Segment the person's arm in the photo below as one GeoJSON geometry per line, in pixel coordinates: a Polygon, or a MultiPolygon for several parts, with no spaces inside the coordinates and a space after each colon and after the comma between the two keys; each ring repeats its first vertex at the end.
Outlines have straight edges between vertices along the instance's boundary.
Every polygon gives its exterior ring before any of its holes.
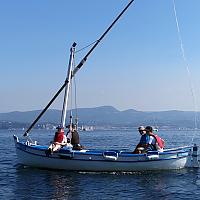
{"type": "Polygon", "coordinates": [[[149,147],[149,150],[157,150],[156,145],[156,138],[155,140],[154,136],[150,136],[149,141],[147,147],[147,151],[149,147]]]}
{"type": "Polygon", "coordinates": [[[66,135],[64,135],[63,140],[61,144],[62,145],[66,145],[67,141],[66,135]]]}

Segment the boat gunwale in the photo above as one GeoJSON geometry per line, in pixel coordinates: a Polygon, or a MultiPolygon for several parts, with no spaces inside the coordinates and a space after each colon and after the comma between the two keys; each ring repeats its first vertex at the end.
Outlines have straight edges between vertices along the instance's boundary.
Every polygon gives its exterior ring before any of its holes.
{"type": "MultiPolygon", "coordinates": [[[[149,155],[157,155],[155,154],[162,155],[169,155],[187,153],[191,152],[193,146],[185,146],[183,147],[174,148],[170,149],[167,149],[162,152],[155,151],[151,151],[147,153],[143,154],[133,154],[132,152],[116,150],[90,150],[90,149],[83,151],[77,150],[61,149],[61,152],[56,152],[55,155],[64,154],[86,155],[90,155],[103,156],[103,153],[108,152],[112,152],[119,153],[117,154],[121,157],[146,157],[149,155]]],[[[42,155],[41,155],[27,151],[26,150],[27,148],[30,149],[42,152],[46,152],[44,151],[47,150],[48,146],[36,145],[27,145],[26,143],[22,142],[16,141],[16,144],[21,145],[16,147],[16,148],[25,152],[40,156],[47,157],[42,155]]],[[[181,157],[180,154],[179,156],[181,157]]]]}
{"type": "MultiPolygon", "coordinates": [[[[24,152],[28,154],[32,154],[32,155],[46,158],[50,159],[65,160],[81,161],[88,162],[109,162],[126,163],[135,163],[140,162],[138,163],[145,162],[149,162],[160,161],[177,160],[185,158],[189,156],[190,155],[185,155],[173,158],[163,158],[159,159],[161,158],[151,160],[151,159],[142,160],[138,160],[132,161],[134,160],[129,161],[109,160],[99,160],[85,159],[71,158],[73,159],[63,158],[59,157],[59,153],[57,157],[53,156],[48,156],[48,157],[45,155],[41,155],[27,151],[20,148],[16,148],[19,150],[24,152]]],[[[145,156],[146,158],[146,155],[144,154],[140,154],[136,155],[132,154],[132,157],[141,156],[145,156]]]]}

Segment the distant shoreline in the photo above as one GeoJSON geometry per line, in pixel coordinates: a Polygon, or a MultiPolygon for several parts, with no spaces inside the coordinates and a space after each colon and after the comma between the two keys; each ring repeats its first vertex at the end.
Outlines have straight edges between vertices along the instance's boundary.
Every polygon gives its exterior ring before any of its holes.
{"type": "MultiPolygon", "coordinates": [[[[116,130],[127,131],[125,130],[130,131],[137,131],[137,127],[122,127],[118,126],[120,127],[94,127],[93,130],[83,130],[79,129],[79,131],[83,132],[87,132],[102,131],[118,131],[116,130]]],[[[200,129],[190,128],[160,128],[159,127],[158,132],[161,131],[200,131],[200,129]]],[[[0,128],[0,130],[17,131],[26,131],[28,127],[24,128],[25,127],[21,128],[16,128],[12,127],[14,128],[0,128]]],[[[48,131],[54,131],[57,129],[43,128],[35,128],[31,129],[35,131],[38,130],[43,131],[41,130],[48,131]]],[[[156,130],[155,134],[157,132],[156,130]]]]}

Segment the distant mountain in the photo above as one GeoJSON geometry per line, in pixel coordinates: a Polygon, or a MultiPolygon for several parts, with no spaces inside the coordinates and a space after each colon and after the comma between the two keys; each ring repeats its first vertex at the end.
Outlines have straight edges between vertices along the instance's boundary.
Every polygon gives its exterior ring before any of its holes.
{"type": "MultiPolygon", "coordinates": [[[[150,112],[144,112],[131,109],[123,111],[120,111],[115,108],[111,106],[100,106],[102,107],[88,108],[81,108],[77,109],[79,121],[79,124],[83,124],[101,126],[128,126],[151,125],[155,125],[160,127],[164,127],[177,128],[177,127],[184,128],[194,128],[194,119],[195,113],[198,120],[199,118],[199,112],[196,113],[190,111],[178,111],[174,110],[170,111],[150,112]]],[[[19,123],[26,123],[30,124],[39,114],[42,110],[34,110],[36,111],[18,112],[0,113],[0,121],[12,122],[19,123]]],[[[40,120],[39,123],[52,123],[57,124],[60,122],[61,114],[60,110],[51,109],[53,110],[48,110],[40,120]]],[[[198,127],[199,129],[199,121],[197,122],[198,127]]],[[[75,110],[71,111],[75,114],[75,110]]]]}
{"type": "MultiPolygon", "coordinates": [[[[42,110],[34,110],[36,111],[32,111],[20,112],[18,111],[6,113],[0,113],[0,121],[8,121],[22,123],[30,123],[38,116],[41,111],[42,110]]],[[[44,114],[40,120],[40,122],[58,122],[61,114],[61,112],[60,110],[50,109],[44,114]]]]}

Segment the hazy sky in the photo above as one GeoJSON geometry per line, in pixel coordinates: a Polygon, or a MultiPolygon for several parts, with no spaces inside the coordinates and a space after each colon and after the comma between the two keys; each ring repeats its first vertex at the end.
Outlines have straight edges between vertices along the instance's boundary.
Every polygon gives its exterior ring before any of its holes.
{"type": "MultiPolygon", "coordinates": [[[[185,63],[182,58],[173,7],[173,0],[136,0],[102,42],[91,55],[85,65],[77,74],[76,80],[77,84],[77,101],[78,107],[93,107],[105,105],[110,105],[120,110],[131,109],[146,111],[173,110],[194,110],[194,100],[191,94],[191,85],[193,85],[196,98],[196,108],[200,111],[200,28],[199,24],[200,14],[200,0],[175,0],[181,35],[191,76],[189,77],[185,63]]],[[[39,0],[0,0],[0,69],[1,73],[0,84],[0,112],[33,110],[43,108],[63,83],[65,79],[69,55],[69,49],[72,43],[76,41],[78,50],[98,39],[113,20],[126,5],[128,0],[39,0]]],[[[76,54],[76,64],[87,53],[89,49],[76,54]]],[[[50,107],[60,109],[62,105],[62,96],[50,107]]]]}

